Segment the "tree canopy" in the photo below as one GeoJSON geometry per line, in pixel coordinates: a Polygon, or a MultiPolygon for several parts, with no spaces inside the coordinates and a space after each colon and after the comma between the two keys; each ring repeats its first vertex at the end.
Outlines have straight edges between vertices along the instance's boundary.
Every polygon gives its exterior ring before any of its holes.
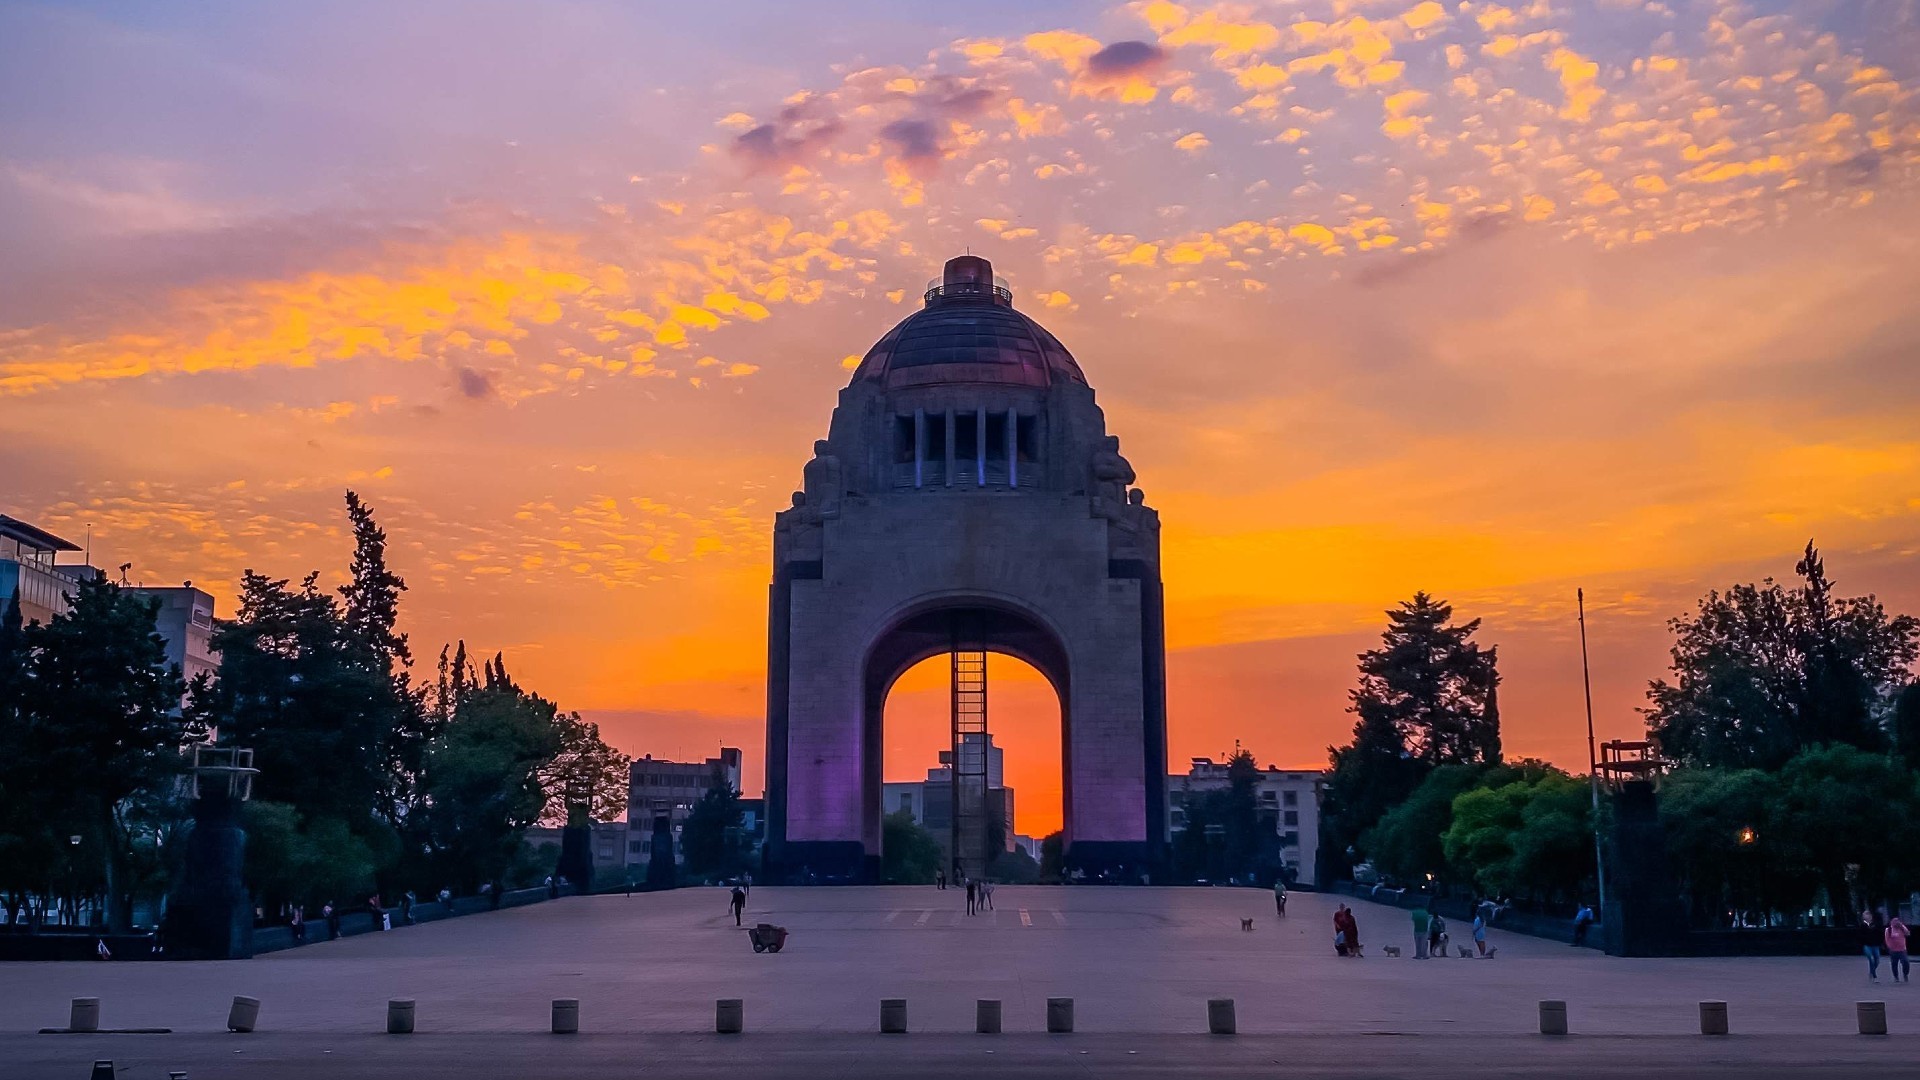
{"type": "Polygon", "coordinates": [[[1874,750],[1887,748],[1898,697],[1910,681],[1910,670],[1920,650],[1920,621],[1906,615],[1890,616],[1873,596],[1837,597],[1811,540],[1795,569],[1802,582],[1791,590],[1770,579],[1707,594],[1693,614],[1673,619],[1672,678],[1651,681],[1645,713],[1649,731],[1667,757],[1689,765],[1778,768],[1806,748],[1839,744],[1874,750]]]}

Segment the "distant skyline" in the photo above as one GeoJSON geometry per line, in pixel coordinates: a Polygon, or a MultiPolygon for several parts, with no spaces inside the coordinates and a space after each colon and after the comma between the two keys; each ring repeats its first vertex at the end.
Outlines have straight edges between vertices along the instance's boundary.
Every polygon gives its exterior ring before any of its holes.
{"type": "MultiPolygon", "coordinates": [[[[1266,764],[1318,767],[1350,730],[1345,694],[1389,607],[1426,588],[1500,647],[1506,753],[1586,766],[1573,589],[1586,587],[1600,737],[1635,737],[1645,681],[1665,672],[1666,622],[1708,589],[1790,572],[1812,536],[1840,589],[1920,612],[1920,11],[1897,0],[1443,3],[1436,0],[908,5],[863,1],[697,5],[315,2],[298,5],[7,4],[0,17],[0,511],[77,538],[93,523],[94,561],[155,585],[194,579],[229,616],[242,569],[339,581],[351,553],[340,493],[353,486],[374,506],[410,589],[402,613],[424,675],[441,643],[460,637],[636,754],[687,758],[738,744],[759,791],[770,528],[857,357],[908,312],[943,259],[971,247],[1076,355],[1164,523],[1171,763],[1245,744],[1266,764]]],[[[1058,728],[1045,686],[1010,662],[996,666],[995,721],[1025,833],[1058,824],[1058,728]]],[[[887,777],[921,776],[945,738],[943,684],[929,668],[907,677],[889,711],[887,777]]]]}

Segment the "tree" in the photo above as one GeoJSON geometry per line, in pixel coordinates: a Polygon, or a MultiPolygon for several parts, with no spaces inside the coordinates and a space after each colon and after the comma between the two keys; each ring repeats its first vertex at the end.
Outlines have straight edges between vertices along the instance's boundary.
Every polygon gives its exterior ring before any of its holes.
{"type": "Polygon", "coordinates": [[[597,724],[582,720],[577,713],[556,714],[560,750],[541,770],[541,782],[548,795],[542,820],[577,826],[620,818],[625,812],[630,791],[630,757],[613,749],[602,740],[597,724]]]}
{"type": "Polygon", "coordinates": [[[1692,616],[1673,619],[1672,682],[1657,679],[1648,686],[1647,728],[1666,756],[1688,764],[1775,769],[1806,748],[1838,744],[1878,750],[1887,746],[1886,728],[1920,648],[1920,621],[1906,615],[1890,616],[1873,597],[1835,598],[1818,551],[1810,541],[1796,569],[1804,584],[1791,591],[1770,579],[1706,595],[1692,616]]]}
{"type": "Polygon", "coordinates": [[[422,790],[426,840],[440,875],[470,888],[500,877],[511,865],[525,829],[538,821],[551,799],[540,774],[562,750],[557,706],[512,684],[502,666],[488,665],[485,685],[465,693],[456,705],[452,717],[425,755],[422,790]]]}
{"type": "Polygon", "coordinates": [[[406,635],[397,631],[399,598],[407,588],[404,580],[389,569],[386,560],[387,534],[378,526],[371,509],[350,489],[344,496],[355,542],[348,583],[338,589],[343,601],[341,613],[347,637],[357,644],[366,661],[389,683],[389,690],[372,705],[386,713],[383,751],[387,783],[377,808],[393,829],[406,829],[406,821],[415,800],[427,746],[437,731],[437,715],[426,708],[422,693],[411,685],[412,656],[406,635]]]}
{"type": "Polygon", "coordinates": [[[1482,771],[1474,784],[1455,797],[1451,805],[1451,821],[1442,839],[1447,864],[1469,877],[1479,891],[1491,895],[1521,894],[1547,898],[1569,898],[1582,891],[1595,872],[1590,795],[1586,781],[1539,762],[1528,761],[1513,767],[1496,767],[1482,771]]]}
{"type": "Polygon", "coordinates": [[[167,663],[164,641],[153,630],[159,601],[139,598],[102,578],[81,579],[67,611],[25,633],[32,669],[22,702],[28,717],[29,760],[52,782],[73,793],[75,809],[90,823],[101,846],[109,927],[123,931],[132,917],[128,858],[135,841],[126,816],[135,795],[158,788],[185,769],[182,749],[189,740],[202,735],[180,709],[186,688],[178,669],[167,663]]]}
{"type": "Polygon", "coordinates": [[[1059,884],[1064,878],[1065,873],[1064,856],[1064,831],[1057,830],[1042,839],[1041,843],[1040,874],[1040,882],[1059,884]]]}
{"type": "Polygon", "coordinates": [[[1483,785],[1488,771],[1486,766],[1454,764],[1438,767],[1426,777],[1404,802],[1383,814],[1379,821],[1363,836],[1362,843],[1377,870],[1401,882],[1422,883],[1430,873],[1438,881],[1446,881],[1457,875],[1470,876],[1470,872],[1453,866],[1447,859],[1442,839],[1453,823],[1452,804],[1460,794],[1483,785]]]}
{"type": "Polygon", "coordinates": [[[1496,651],[1471,641],[1481,622],[1477,619],[1454,625],[1451,605],[1420,592],[1390,612],[1380,648],[1359,655],[1360,685],[1350,693],[1350,712],[1357,716],[1352,744],[1330,750],[1331,769],[1322,816],[1322,849],[1343,855],[1350,847],[1360,854],[1363,834],[1389,810],[1403,802],[1434,767],[1447,764],[1497,763],[1502,757],[1496,691],[1499,680],[1496,651]]]}
{"type": "Polygon", "coordinates": [[[1663,781],[1658,809],[1673,867],[1678,871],[1694,924],[1702,926],[1722,925],[1728,913],[1802,909],[1812,905],[1820,885],[1805,852],[1796,850],[1798,841],[1787,829],[1776,830],[1775,810],[1782,798],[1779,775],[1756,769],[1680,769],[1663,781]]]}
{"type": "Polygon", "coordinates": [[[1256,803],[1260,771],[1252,752],[1238,748],[1228,763],[1228,784],[1226,788],[1187,793],[1184,809],[1186,824],[1174,843],[1175,874],[1184,879],[1238,880],[1276,867],[1262,864],[1263,858],[1277,863],[1277,837],[1270,820],[1263,826],[1256,803]]]}
{"type": "Polygon", "coordinates": [[[910,812],[902,810],[886,815],[882,821],[882,879],[887,884],[931,884],[943,863],[943,848],[933,833],[915,822],[910,812]]]}
{"type": "Polygon", "coordinates": [[[682,826],[680,840],[681,854],[688,874],[701,877],[725,877],[737,875],[747,869],[748,847],[742,832],[744,817],[738,792],[722,780],[710,787],[692,809],[682,826]]]}
{"type": "Polygon", "coordinates": [[[222,743],[254,748],[258,774],[255,797],[292,804],[306,820],[323,815],[340,819],[357,832],[366,832],[375,809],[387,805],[390,790],[388,745],[394,719],[391,684],[371,652],[349,628],[339,602],[317,587],[317,573],[310,573],[297,588],[249,570],[243,574],[237,617],[218,624],[212,641],[222,658],[217,707],[222,743]]]}
{"type": "Polygon", "coordinates": [[[1912,682],[1902,689],[1896,699],[1893,711],[1892,732],[1897,753],[1909,769],[1920,770],[1920,682],[1912,682]]]}

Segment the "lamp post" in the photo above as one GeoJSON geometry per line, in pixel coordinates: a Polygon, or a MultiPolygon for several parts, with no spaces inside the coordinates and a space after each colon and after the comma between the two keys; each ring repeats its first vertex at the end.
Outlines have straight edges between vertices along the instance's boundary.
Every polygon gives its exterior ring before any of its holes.
{"type": "Polygon", "coordinates": [[[1603,924],[1606,919],[1606,888],[1603,847],[1600,834],[1600,802],[1597,769],[1597,756],[1594,730],[1586,633],[1584,619],[1584,591],[1577,588],[1576,594],[1582,658],[1583,684],[1589,752],[1589,775],[1593,817],[1593,831],[1596,860],[1596,885],[1603,924]]]}

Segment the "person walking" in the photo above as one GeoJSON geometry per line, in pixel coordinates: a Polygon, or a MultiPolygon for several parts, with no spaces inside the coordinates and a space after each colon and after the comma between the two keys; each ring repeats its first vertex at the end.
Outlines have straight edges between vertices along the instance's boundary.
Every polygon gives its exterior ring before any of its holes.
{"type": "Polygon", "coordinates": [[[1430,911],[1423,907],[1417,907],[1413,910],[1411,918],[1413,934],[1415,942],[1414,959],[1428,959],[1428,936],[1432,917],[1430,911]]]}
{"type": "Polygon", "coordinates": [[[1911,932],[1896,911],[1887,922],[1883,938],[1888,960],[1889,971],[1896,983],[1910,983],[1910,968],[1908,956],[1908,939],[1911,932]]]}
{"type": "Polygon", "coordinates": [[[746,902],[746,893],[737,883],[732,889],[730,895],[730,905],[737,927],[741,926],[744,909],[746,902]]]}
{"type": "Polygon", "coordinates": [[[296,904],[293,908],[289,920],[289,925],[295,945],[304,945],[306,941],[306,929],[303,906],[296,904]]]}
{"type": "Polygon", "coordinates": [[[936,887],[937,891],[944,891],[946,888],[946,874],[944,870],[938,870],[936,873],[936,887]]]}
{"type": "Polygon", "coordinates": [[[1885,935],[1885,929],[1880,923],[1878,913],[1869,911],[1861,911],[1859,940],[1864,954],[1867,960],[1870,980],[1876,982],[1885,935]]]}
{"type": "Polygon", "coordinates": [[[1287,891],[1285,881],[1277,878],[1273,888],[1277,916],[1284,916],[1286,912],[1287,891]]]}
{"type": "Polygon", "coordinates": [[[1577,947],[1584,946],[1589,929],[1595,920],[1594,912],[1590,905],[1583,903],[1576,913],[1573,924],[1572,946],[1577,947]]]}
{"type": "Polygon", "coordinates": [[[402,922],[406,925],[415,925],[413,910],[417,898],[413,890],[409,889],[403,894],[402,911],[402,922]]]}
{"type": "Polygon", "coordinates": [[[328,941],[337,940],[340,935],[340,917],[333,902],[329,900],[323,905],[322,913],[328,934],[328,941]]]}
{"type": "Polygon", "coordinates": [[[374,931],[382,931],[388,929],[388,917],[383,908],[378,894],[373,894],[368,899],[366,905],[371,917],[374,931]]]}
{"type": "Polygon", "coordinates": [[[993,910],[993,898],[994,883],[989,880],[983,880],[980,886],[981,898],[984,910],[993,910]]]}
{"type": "Polygon", "coordinates": [[[1482,958],[1491,958],[1495,950],[1489,947],[1487,940],[1487,926],[1485,917],[1481,907],[1477,905],[1475,911],[1475,915],[1472,925],[1472,936],[1478,956],[1482,958]]]}
{"type": "Polygon", "coordinates": [[[967,915],[975,915],[977,900],[977,885],[971,878],[967,878],[965,882],[966,904],[967,915]]]}
{"type": "Polygon", "coordinates": [[[1428,930],[1429,957],[1444,957],[1448,940],[1446,923],[1443,917],[1437,912],[1432,912],[1428,930]]]}

